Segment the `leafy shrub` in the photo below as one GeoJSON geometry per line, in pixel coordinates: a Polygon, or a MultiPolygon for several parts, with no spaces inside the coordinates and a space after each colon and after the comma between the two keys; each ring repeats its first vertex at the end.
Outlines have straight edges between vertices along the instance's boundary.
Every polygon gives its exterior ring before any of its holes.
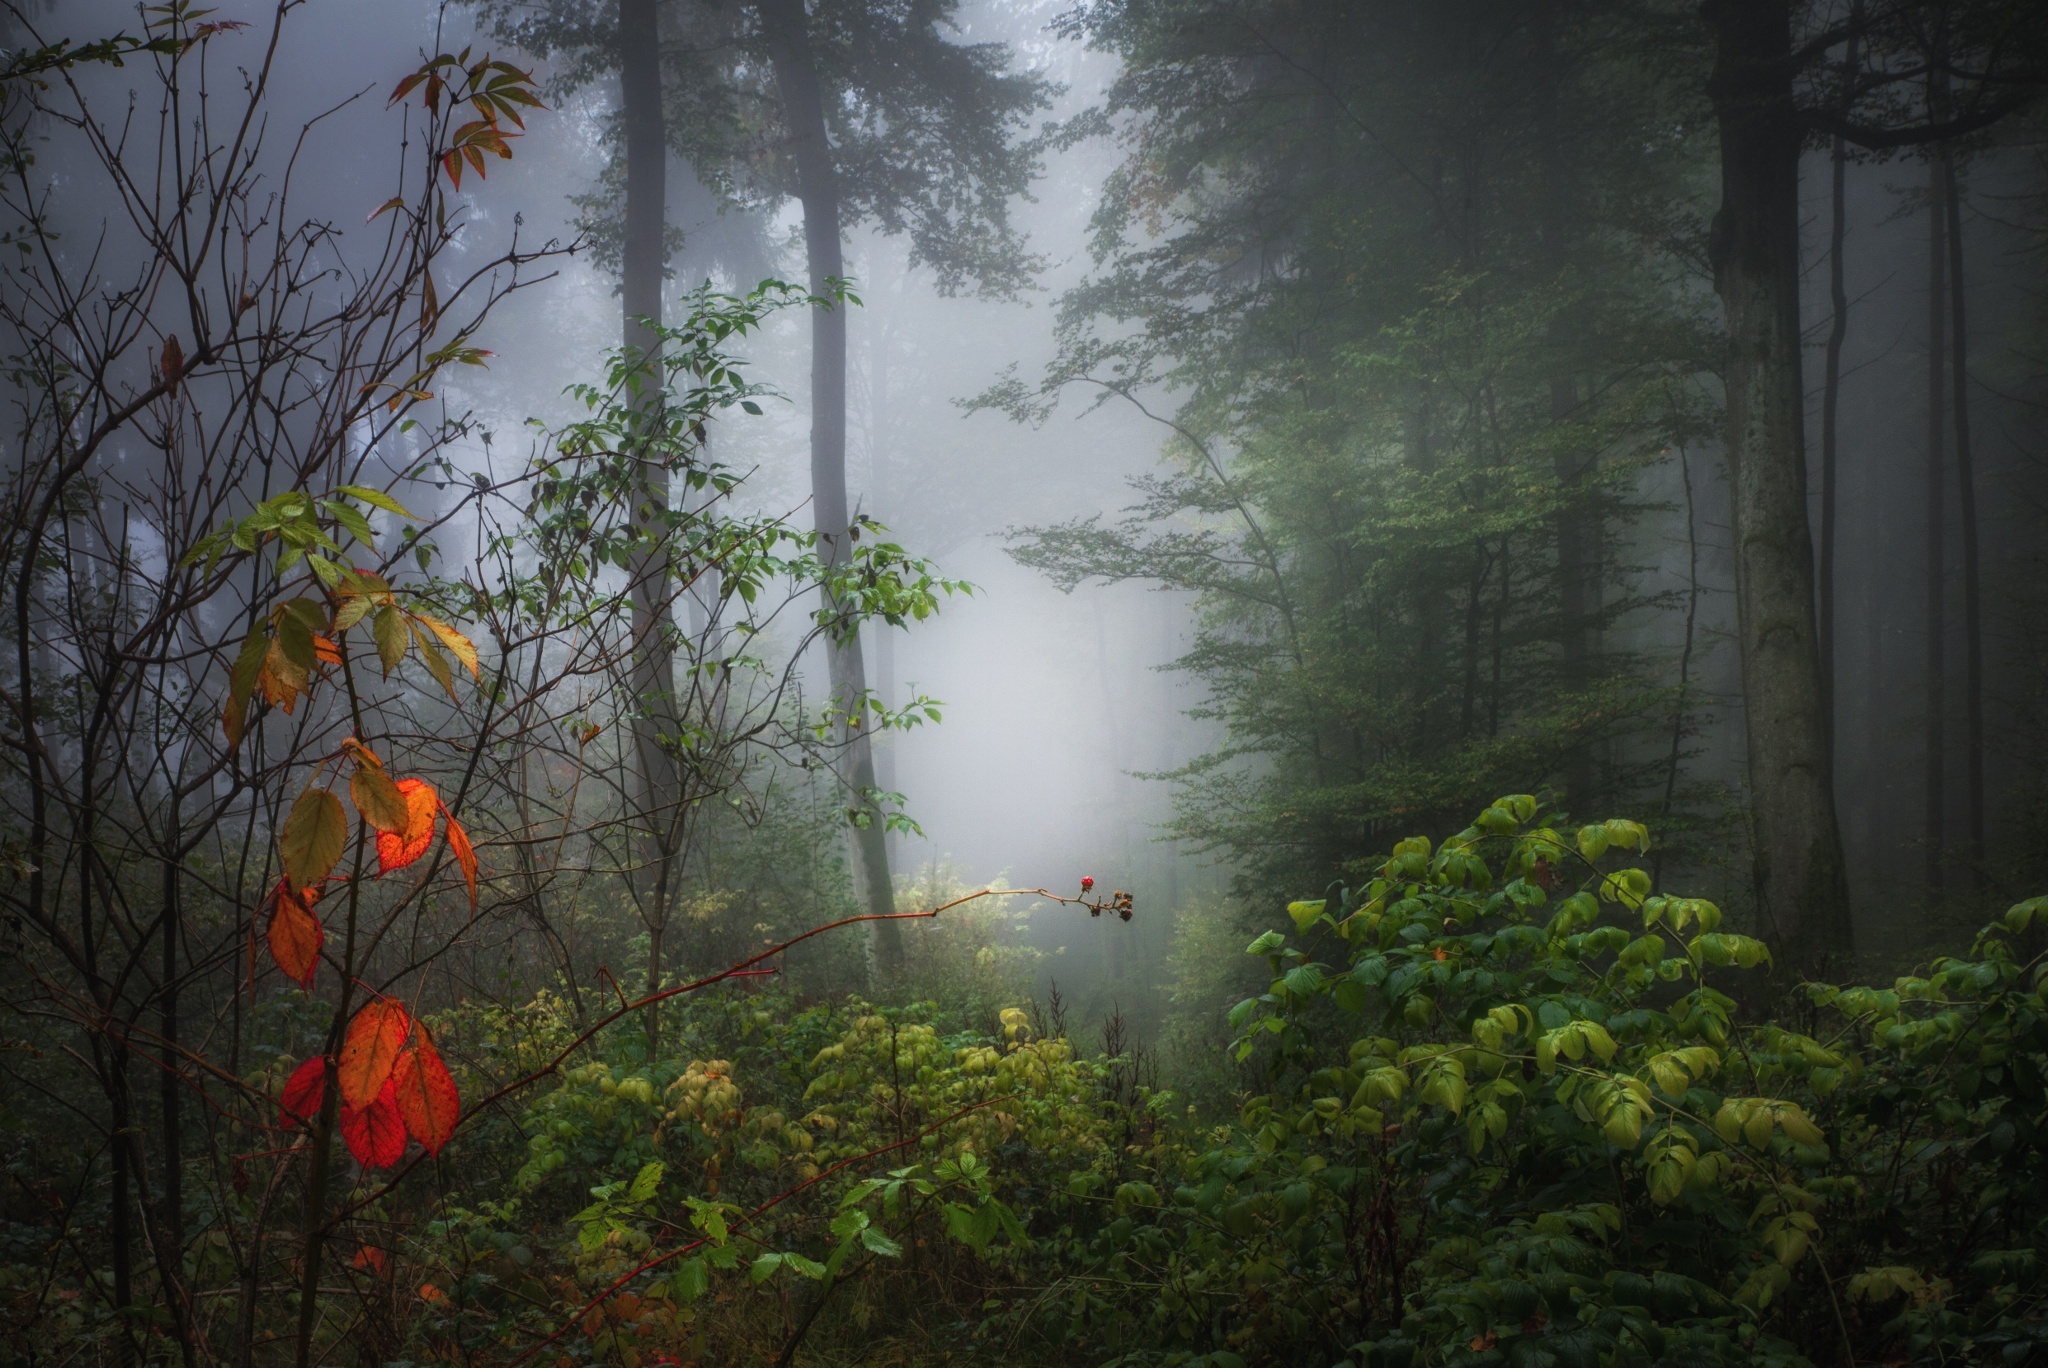
{"type": "Polygon", "coordinates": [[[1112,1219],[1075,1219],[1066,1246],[1086,1262],[1066,1307],[1027,1313],[1060,1340],[1098,1345],[1111,1362],[1585,1365],[1879,1361],[2019,1363],[2043,1352],[2043,1082],[2048,1050],[2042,959],[2019,951],[2048,900],[2020,904],[1960,956],[1886,989],[1809,986],[1792,1025],[1746,1019],[1731,988],[1770,967],[1764,943],[1727,930],[1711,902],[1652,895],[1650,878],[1618,857],[1648,849],[1647,830],[1620,820],[1565,833],[1535,825],[1535,799],[1504,798],[1443,845],[1403,840],[1365,887],[1288,908],[1296,934],[1266,933],[1249,947],[1270,966],[1270,989],[1233,1009],[1237,1058],[1262,1067],[1271,1086],[1245,1101],[1235,1124],[1157,1144],[1146,1175],[1114,1189],[1112,1219]]]}

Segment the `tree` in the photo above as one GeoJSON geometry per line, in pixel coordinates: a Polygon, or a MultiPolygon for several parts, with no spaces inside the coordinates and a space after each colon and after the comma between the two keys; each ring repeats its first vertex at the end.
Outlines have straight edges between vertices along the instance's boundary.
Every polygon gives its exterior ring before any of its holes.
{"type": "MultiPolygon", "coordinates": [[[[838,299],[845,233],[865,221],[910,239],[912,264],[931,267],[940,289],[1009,293],[1023,286],[1032,266],[1008,221],[1007,203],[1027,190],[1043,143],[1026,138],[1028,117],[1049,99],[1041,79],[1011,71],[1001,45],[952,42],[958,0],[826,0],[809,8],[799,0],[764,0],[731,10],[680,0],[668,10],[659,52],[671,70],[668,138],[704,182],[745,206],[764,208],[792,197],[803,205],[807,272],[814,297],[838,299]]],[[[871,702],[860,639],[852,636],[828,649],[829,709],[840,732],[843,776],[865,902],[873,913],[893,907],[885,827],[869,736],[871,702]]],[[[845,300],[814,318],[811,457],[814,513],[829,556],[849,557],[862,525],[849,504],[845,474],[845,300]]],[[[503,35],[541,53],[582,54],[565,78],[579,85],[604,71],[611,50],[599,17],[582,5],[560,4],[539,10],[484,1],[479,7],[503,35]]],[[[901,959],[895,924],[876,922],[877,962],[886,975],[901,959]]]]}
{"type": "Polygon", "coordinates": [[[1541,774],[1585,817],[1664,766],[1625,741],[1665,704],[1645,663],[1604,645],[1603,627],[1645,605],[1617,555],[1638,471],[1700,428],[1688,378],[1708,355],[1704,330],[1684,302],[1688,140],[1634,137],[1642,126],[1687,127],[1692,112],[1658,71],[1633,58],[1649,39],[1627,7],[1476,5],[1422,15],[1406,5],[1214,5],[1188,2],[1077,10],[1070,31],[1124,61],[1101,117],[1127,127],[1130,154],[1105,187],[1094,226],[1098,274],[1061,302],[1058,361],[1033,384],[1011,379],[983,397],[1024,421],[1043,422],[1066,395],[1139,407],[1162,424],[1165,464],[1120,519],[1079,519],[1022,536],[1017,553],[1068,587],[1091,578],[1150,580],[1201,594],[1204,630],[1180,665],[1201,678],[1230,739],[1179,778],[1183,835],[1239,857],[1249,881],[1311,887],[1356,874],[1353,851],[1418,822],[1451,821],[1491,789],[1541,774]]]}
{"type": "Polygon", "coordinates": [[[2018,8],[1997,3],[1866,5],[1841,24],[1787,0],[1707,0],[1700,12],[1713,38],[1714,64],[1706,84],[1720,135],[1721,202],[1712,233],[1713,279],[1726,316],[1725,442],[1734,494],[1738,627],[1748,744],[1755,883],[1760,911],[1773,941],[1796,963],[1811,964],[1851,945],[1852,925],[1833,792],[1829,712],[1816,634],[1813,553],[1807,519],[1803,368],[1799,320],[1798,180],[1801,149],[1816,133],[1880,152],[1977,132],[2022,106],[2042,68],[2039,29],[2018,8]],[[1897,101],[1931,69],[1954,78],[1944,107],[1901,116],[1897,101]],[[1861,45],[1858,63],[1829,62],[1826,55],[1853,38],[1861,45]]]}

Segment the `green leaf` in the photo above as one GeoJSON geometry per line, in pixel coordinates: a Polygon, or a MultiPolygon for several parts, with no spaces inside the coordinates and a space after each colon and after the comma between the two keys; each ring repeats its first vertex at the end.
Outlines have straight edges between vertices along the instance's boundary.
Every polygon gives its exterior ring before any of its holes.
{"type": "Polygon", "coordinates": [[[373,634],[385,677],[403,659],[408,641],[407,625],[401,611],[394,606],[387,605],[378,611],[373,621],[373,634]]]}
{"type": "Polygon", "coordinates": [[[665,1164],[660,1161],[653,1161],[643,1166],[634,1179],[626,1195],[627,1202],[636,1204],[648,1201],[655,1195],[665,1171],[665,1164]]]}
{"type": "Polygon", "coordinates": [[[1287,913],[1293,921],[1298,933],[1305,934],[1313,923],[1325,913],[1326,901],[1319,899],[1311,901],[1300,901],[1290,902],[1287,906],[1287,913]]]}
{"type": "Polygon", "coordinates": [[[354,485],[342,485],[332,492],[350,497],[412,521],[419,521],[418,516],[413,514],[387,493],[369,487],[354,485]]]}
{"type": "Polygon", "coordinates": [[[862,1244],[872,1252],[882,1257],[897,1258],[902,1254],[902,1246],[876,1227],[869,1226],[861,1229],[860,1236],[862,1244]]]}
{"type": "Polygon", "coordinates": [[[681,1263],[670,1278],[671,1294],[678,1303],[686,1305],[704,1296],[709,1290],[709,1272],[703,1257],[694,1257],[681,1263]]]}

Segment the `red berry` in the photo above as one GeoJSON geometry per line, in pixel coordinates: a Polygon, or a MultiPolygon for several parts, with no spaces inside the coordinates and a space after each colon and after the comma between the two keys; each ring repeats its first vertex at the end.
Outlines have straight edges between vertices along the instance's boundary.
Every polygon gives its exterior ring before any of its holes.
{"type": "Polygon", "coordinates": [[[1094,882],[1092,876],[1083,876],[1081,880],[1081,888],[1084,893],[1092,889],[1094,882]]]}

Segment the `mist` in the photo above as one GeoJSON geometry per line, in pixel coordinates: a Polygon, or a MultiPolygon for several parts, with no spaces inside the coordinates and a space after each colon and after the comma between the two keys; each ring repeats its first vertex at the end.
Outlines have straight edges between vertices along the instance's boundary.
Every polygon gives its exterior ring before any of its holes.
{"type": "Polygon", "coordinates": [[[4,441],[0,1141],[18,1190],[0,1202],[0,1342],[22,1363],[362,1362],[1331,1364],[1661,1362],[1667,1337],[1713,1362],[1917,1361],[2041,1348],[2043,1214],[2041,1168],[2040,926],[2048,925],[2048,563],[2048,21],[2009,0],[1381,4],[1027,0],[224,0],[212,8],[38,0],[2,6],[4,441]]]}

